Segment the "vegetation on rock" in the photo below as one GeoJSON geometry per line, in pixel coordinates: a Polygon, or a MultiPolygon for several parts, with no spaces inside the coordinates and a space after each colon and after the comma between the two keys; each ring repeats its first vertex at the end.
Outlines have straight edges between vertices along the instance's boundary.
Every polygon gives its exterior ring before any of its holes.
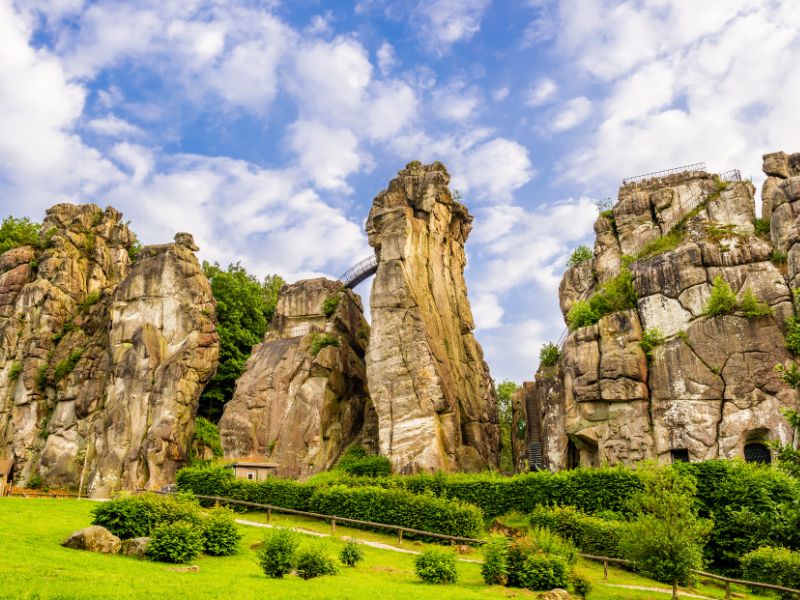
{"type": "Polygon", "coordinates": [[[39,246],[40,238],[41,225],[33,222],[26,218],[17,218],[9,216],[4,219],[0,225],[0,255],[11,249],[24,245],[39,246]]]}
{"type": "Polygon", "coordinates": [[[599,289],[586,300],[577,300],[566,315],[566,320],[571,331],[581,327],[595,324],[605,315],[622,310],[627,310],[636,307],[637,295],[633,283],[632,272],[624,266],[618,275],[601,285],[599,289]]]}
{"type": "Polygon", "coordinates": [[[593,258],[593,252],[587,245],[580,245],[571,254],[567,262],[567,268],[571,268],[576,266],[593,258]]]}
{"type": "Polygon", "coordinates": [[[556,365],[560,357],[560,351],[558,346],[551,342],[549,342],[542,345],[539,352],[540,364],[541,366],[550,367],[556,365]]]}
{"type": "Polygon", "coordinates": [[[344,452],[337,464],[336,469],[355,476],[363,476],[376,477],[387,476],[391,474],[391,462],[385,456],[369,454],[361,445],[353,445],[344,452]]]}
{"type": "Polygon", "coordinates": [[[340,348],[340,340],[335,335],[324,333],[325,334],[314,333],[312,339],[311,345],[309,350],[312,356],[316,357],[322,349],[329,346],[340,348]]]}

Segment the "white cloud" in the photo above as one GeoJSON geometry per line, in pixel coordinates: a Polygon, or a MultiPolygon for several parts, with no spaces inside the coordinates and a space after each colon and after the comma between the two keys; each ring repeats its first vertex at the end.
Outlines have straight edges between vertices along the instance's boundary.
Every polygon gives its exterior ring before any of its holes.
{"type": "Polygon", "coordinates": [[[117,138],[139,137],[145,135],[143,130],[127,121],[112,114],[109,114],[104,117],[90,120],[87,125],[89,129],[100,135],[117,138]]]}
{"type": "Polygon", "coordinates": [[[498,202],[502,202],[510,200],[514,191],[524,185],[533,177],[534,173],[526,148],[517,142],[505,139],[494,139],[476,147],[467,154],[465,168],[465,177],[468,183],[467,189],[477,188],[480,196],[498,202]]]}
{"type": "Polygon", "coordinates": [[[393,67],[397,65],[399,61],[398,60],[393,46],[387,42],[383,42],[376,53],[379,68],[383,76],[388,76],[393,67]]]}
{"type": "Polygon", "coordinates": [[[510,92],[510,88],[508,86],[504,86],[494,90],[492,93],[492,97],[494,101],[499,102],[503,101],[509,96],[510,92]]]}
{"type": "Polygon", "coordinates": [[[455,122],[467,121],[474,117],[482,103],[482,96],[477,88],[467,86],[463,81],[453,81],[448,84],[436,86],[432,94],[432,104],[435,114],[441,118],[455,122]]]}
{"type": "Polygon", "coordinates": [[[331,128],[317,122],[297,121],[290,127],[289,140],[290,146],[298,155],[300,169],[310,177],[319,188],[347,190],[346,178],[352,173],[357,172],[363,164],[358,152],[358,140],[352,132],[345,128],[331,128]]]}
{"type": "Polygon", "coordinates": [[[454,44],[469,39],[479,31],[483,15],[491,0],[426,0],[419,3],[414,11],[414,20],[419,30],[419,38],[426,47],[435,54],[442,55],[448,53],[454,44]]]}
{"type": "Polygon", "coordinates": [[[504,312],[498,297],[493,294],[484,293],[476,295],[471,301],[471,305],[476,328],[485,330],[495,328],[501,326],[504,312]]]}
{"type": "Polygon", "coordinates": [[[557,84],[551,79],[547,78],[543,78],[536,83],[528,92],[525,104],[531,107],[537,107],[547,103],[553,99],[558,90],[557,84]]]}
{"type": "Polygon", "coordinates": [[[585,121],[591,113],[592,107],[591,101],[587,97],[580,96],[569,100],[564,103],[554,115],[549,125],[549,129],[554,132],[562,132],[573,128],[585,121]]]}
{"type": "Polygon", "coordinates": [[[553,330],[546,325],[542,320],[534,319],[525,319],[512,322],[488,331],[478,331],[481,342],[487,362],[491,365],[491,374],[496,383],[506,380],[511,380],[521,384],[522,378],[532,381],[538,364],[538,356],[541,345],[553,339],[553,330]]]}

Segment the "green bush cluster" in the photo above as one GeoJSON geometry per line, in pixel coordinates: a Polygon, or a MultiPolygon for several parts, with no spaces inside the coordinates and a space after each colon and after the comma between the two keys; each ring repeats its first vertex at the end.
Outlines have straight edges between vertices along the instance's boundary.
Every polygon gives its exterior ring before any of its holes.
{"type": "Polygon", "coordinates": [[[592,584],[587,578],[582,576],[573,574],[572,579],[573,592],[582,600],[584,600],[588,597],[592,590],[592,584]]]}
{"type": "Polygon", "coordinates": [[[19,375],[22,373],[23,367],[20,362],[14,361],[11,366],[9,372],[8,376],[10,381],[14,381],[18,379],[19,375]]]}
{"type": "Polygon", "coordinates": [[[193,437],[194,442],[202,446],[209,447],[215,457],[222,457],[223,453],[218,426],[202,416],[198,416],[195,420],[195,427],[193,437]]]}
{"type": "Polygon", "coordinates": [[[217,508],[210,511],[202,519],[203,551],[207,554],[214,556],[226,556],[235,554],[242,537],[236,526],[232,511],[224,508],[217,508]]]}
{"type": "Polygon", "coordinates": [[[556,507],[538,506],[530,514],[529,521],[532,526],[544,527],[571,541],[584,553],[604,556],[619,557],[619,541],[627,525],[625,521],[586,514],[571,506],[556,507]]]}
{"type": "Polygon", "coordinates": [[[380,487],[349,487],[342,485],[319,488],[310,500],[311,511],[319,513],[379,523],[402,525],[409,528],[461,537],[476,537],[480,534],[483,524],[483,516],[479,508],[458,501],[417,494],[402,489],[388,489],[380,487]]]}
{"type": "Polygon", "coordinates": [[[326,317],[330,318],[336,311],[339,305],[340,301],[340,294],[333,294],[326,297],[323,303],[323,311],[326,317]]]}
{"type": "MultiPolygon", "coordinates": [[[[743,556],[741,560],[741,564],[743,577],[747,580],[773,584],[796,589],[800,589],[800,552],[792,551],[786,548],[777,547],[761,547],[743,556]]],[[[789,593],[781,596],[787,600],[793,598],[789,593]]]]}
{"type": "Polygon", "coordinates": [[[722,276],[718,275],[714,278],[710,297],[704,310],[704,315],[713,316],[732,314],[737,312],[748,318],[757,318],[773,314],[772,309],[765,303],[757,299],[749,288],[745,292],[741,301],[737,301],[736,295],[722,276]]]}
{"type": "Polygon", "coordinates": [[[364,559],[364,552],[358,543],[351,540],[344,545],[339,556],[340,560],[345,566],[354,567],[364,559]]]}
{"type": "Polygon", "coordinates": [[[764,239],[768,241],[770,240],[770,220],[763,218],[756,218],[753,222],[755,235],[764,239]]]}
{"type": "Polygon", "coordinates": [[[204,550],[203,531],[191,523],[181,521],[172,523],[164,523],[157,526],[152,532],[145,551],[147,557],[153,560],[172,563],[185,563],[194,559],[204,550]]]}
{"type": "Polygon", "coordinates": [[[80,303],[78,308],[80,313],[85,314],[89,308],[100,301],[101,295],[99,291],[93,291],[88,293],[84,300],[80,303]]]}
{"type": "Polygon", "coordinates": [[[665,341],[665,337],[659,328],[652,328],[647,330],[642,334],[642,339],[639,343],[648,361],[652,361],[653,357],[652,353],[653,349],[665,341]]]}
{"type": "Polygon", "coordinates": [[[326,575],[334,575],[338,573],[338,569],[333,559],[329,556],[321,544],[317,542],[301,549],[297,554],[295,564],[295,569],[298,576],[305,580],[326,575]]]}
{"type": "Polygon", "coordinates": [[[335,335],[324,333],[326,334],[314,333],[311,341],[310,352],[312,356],[316,357],[322,349],[329,346],[340,348],[340,341],[335,335]]]}
{"type": "Polygon", "coordinates": [[[587,245],[579,245],[571,254],[566,264],[567,268],[571,268],[576,266],[593,258],[593,252],[587,245]]]}
{"type": "Polygon", "coordinates": [[[273,578],[281,578],[293,571],[295,564],[295,554],[299,545],[299,536],[295,531],[288,529],[276,529],[267,533],[257,553],[258,562],[266,576],[273,578]]]}
{"type": "Polygon", "coordinates": [[[486,585],[506,585],[508,581],[508,555],[509,539],[503,535],[494,535],[484,546],[484,561],[481,567],[481,574],[486,585]]]}
{"type": "Polygon", "coordinates": [[[415,573],[423,582],[431,584],[454,583],[458,580],[457,561],[455,553],[436,547],[431,547],[423,551],[415,560],[414,565],[415,573]]]}
{"type": "Polygon", "coordinates": [[[567,586],[569,571],[569,562],[566,557],[555,554],[544,553],[533,538],[527,537],[515,539],[509,546],[507,560],[508,577],[507,585],[511,587],[525,588],[532,590],[550,590],[554,588],[563,588],[567,586]]]}
{"type": "Polygon", "coordinates": [[[558,346],[551,342],[542,345],[539,352],[540,366],[549,367],[556,365],[560,357],[560,351],[558,346]]]}
{"type": "Polygon", "coordinates": [[[389,459],[381,455],[371,455],[361,445],[353,445],[345,451],[339,460],[336,469],[349,474],[361,477],[361,476],[378,477],[387,476],[391,474],[391,463],[389,459]]]}
{"type": "Polygon", "coordinates": [[[615,312],[635,308],[638,297],[634,287],[632,272],[625,266],[617,276],[602,284],[599,289],[586,300],[579,300],[575,302],[568,312],[566,318],[568,325],[571,330],[596,323],[605,315],[615,312]]]}
{"type": "Polygon", "coordinates": [[[68,376],[72,372],[84,353],[85,349],[81,347],[74,350],[62,361],[57,364],[54,371],[54,380],[57,382],[68,376]]]}
{"type": "Polygon", "coordinates": [[[18,219],[12,216],[7,216],[0,225],[0,255],[11,249],[21,246],[29,245],[35,247],[39,245],[41,225],[33,222],[26,218],[22,218],[18,219]]]}

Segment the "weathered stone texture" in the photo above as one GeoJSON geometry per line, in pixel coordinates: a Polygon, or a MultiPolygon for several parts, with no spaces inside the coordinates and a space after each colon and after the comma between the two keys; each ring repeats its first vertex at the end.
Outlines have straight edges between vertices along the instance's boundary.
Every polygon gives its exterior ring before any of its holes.
{"type": "MultiPolygon", "coordinates": [[[[764,187],[765,218],[771,218],[771,241],[754,236],[754,189],[750,181],[735,181],[722,185],[706,172],[624,186],[614,209],[615,231],[598,219],[594,259],[588,267],[570,269],[563,278],[559,294],[563,311],[578,297],[589,297],[602,281],[594,265],[619,263],[619,252],[633,256],[649,242],[680,224],[683,239],[674,249],[633,261],[631,268],[638,299],[637,309],[604,316],[598,324],[572,331],[564,343],[558,370],[562,386],[548,384],[559,393],[542,398],[540,421],[550,448],[546,454],[550,468],[607,463],[629,463],[648,458],[669,461],[673,450],[687,450],[691,460],[741,457],[748,441],[790,443],[794,434],[780,411],[797,406],[797,394],[780,381],[774,365],[790,362],[783,333],[793,310],[791,290],[800,284],[800,220],[800,156],[777,153],[764,156],[764,171],[770,176],[764,187]],[[740,301],[749,290],[772,309],[773,314],[752,319],[740,314],[711,317],[704,312],[716,276],[728,282],[740,301]],[[644,332],[658,329],[665,341],[653,348],[648,362],[639,344],[644,332]],[[788,253],[788,264],[773,263],[775,250],[788,253]]],[[[538,374],[533,389],[541,385],[538,374]]]]}
{"type": "Polygon", "coordinates": [[[472,332],[474,325],[463,275],[466,260],[463,246],[470,232],[472,219],[465,207],[453,199],[448,187],[449,175],[441,162],[428,165],[412,162],[375,199],[365,228],[379,260],[371,296],[372,338],[366,357],[370,393],[378,416],[381,453],[389,457],[398,472],[449,470],[477,471],[497,464],[499,435],[496,397],[482,351],[472,332]]]}
{"type": "Polygon", "coordinates": [[[364,317],[360,298],[351,291],[342,289],[339,282],[318,278],[284,286],[280,293],[272,328],[263,343],[255,347],[237,384],[233,399],[227,403],[219,424],[221,439],[226,457],[260,456],[278,465],[278,476],[306,477],[332,466],[345,448],[357,441],[377,452],[376,416],[367,392],[364,356],[369,339],[369,326],[364,317]],[[324,347],[314,354],[312,346],[323,335],[337,344],[324,347]],[[325,300],[336,297],[338,303],[329,316],[325,314],[325,300]]]}
{"type": "Polygon", "coordinates": [[[194,245],[187,233],[176,236],[180,243],[146,247],[132,265],[128,254],[134,239],[117,210],[90,205],[61,204],[48,209],[43,228],[45,249],[17,248],[0,257],[0,263],[8,268],[0,280],[0,452],[15,460],[16,479],[23,484],[36,473],[50,484],[77,487],[81,484],[93,495],[105,495],[120,489],[157,488],[174,480],[175,471],[187,462],[199,394],[216,369],[218,344],[214,321],[215,306],[209,285],[193,253],[194,245]]]}

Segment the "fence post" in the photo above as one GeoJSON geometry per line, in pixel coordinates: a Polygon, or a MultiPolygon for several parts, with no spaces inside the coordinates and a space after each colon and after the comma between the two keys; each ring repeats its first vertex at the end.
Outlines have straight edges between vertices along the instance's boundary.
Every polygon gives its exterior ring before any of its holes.
{"type": "Polygon", "coordinates": [[[603,561],[604,575],[604,580],[607,581],[608,579],[608,561],[606,560],[603,561]]]}
{"type": "Polygon", "coordinates": [[[402,529],[398,529],[398,544],[401,545],[403,541],[403,531],[402,529]]]}
{"type": "Polygon", "coordinates": [[[725,580],[725,599],[727,600],[731,600],[731,588],[730,581],[725,580]]]}
{"type": "Polygon", "coordinates": [[[334,535],[335,535],[336,531],[336,521],[335,519],[331,519],[331,534],[334,535]]]}
{"type": "Polygon", "coordinates": [[[267,522],[269,523],[271,519],[271,508],[267,508],[267,522]]]}

